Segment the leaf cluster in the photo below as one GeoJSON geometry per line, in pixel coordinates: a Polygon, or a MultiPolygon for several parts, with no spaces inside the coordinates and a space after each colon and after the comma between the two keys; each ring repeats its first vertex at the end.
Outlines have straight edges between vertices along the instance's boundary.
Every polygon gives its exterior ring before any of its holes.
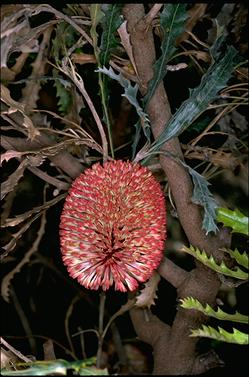
{"type": "MultiPolygon", "coordinates": [[[[196,299],[192,297],[188,297],[181,300],[181,306],[185,309],[192,309],[197,310],[205,314],[205,315],[213,317],[219,320],[225,320],[237,323],[249,323],[249,316],[244,315],[236,311],[234,314],[229,314],[223,311],[219,308],[215,311],[208,303],[204,306],[196,299]]],[[[235,328],[233,328],[233,333],[230,333],[219,326],[217,330],[210,326],[203,325],[201,329],[191,330],[191,336],[196,337],[206,337],[230,343],[243,344],[241,345],[249,344],[249,335],[235,328]]],[[[249,276],[248,273],[237,267],[233,269],[228,268],[223,261],[219,265],[212,256],[208,257],[204,250],[201,252],[198,248],[194,248],[191,244],[190,248],[184,247],[182,250],[192,255],[203,264],[215,271],[224,275],[243,280],[248,281],[249,276]]],[[[224,208],[219,208],[217,211],[217,221],[222,221],[227,226],[232,227],[233,231],[243,234],[249,230],[245,230],[245,224],[248,224],[248,218],[239,211],[234,211],[224,208]]],[[[242,255],[237,249],[233,250],[226,250],[235,261],[249,271],[249,259],[247,254],[245,251],[242,255]]]]}

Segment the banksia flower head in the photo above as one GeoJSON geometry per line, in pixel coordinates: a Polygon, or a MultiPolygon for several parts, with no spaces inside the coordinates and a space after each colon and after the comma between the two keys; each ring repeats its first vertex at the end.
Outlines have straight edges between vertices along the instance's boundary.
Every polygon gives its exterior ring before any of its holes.
{"type": "Polygon", "coordinates": [[[97,289],[101,286],[104,291],[114,284],[116,290],[124,291],[135,290],[138,286],[138,282],[144,282],[151,277],[153,270],[157,268],[161,260],[166,236],[166,214],[164,197],[159,184],[148,169],[137,164],[117,160],[105,162],[102,167],[99,162],[86,170],[74,181],[65,202],[60,224],[60,234],[62,257],[71,277],[77,279],[80,284],[89,289],[97,289]]]}

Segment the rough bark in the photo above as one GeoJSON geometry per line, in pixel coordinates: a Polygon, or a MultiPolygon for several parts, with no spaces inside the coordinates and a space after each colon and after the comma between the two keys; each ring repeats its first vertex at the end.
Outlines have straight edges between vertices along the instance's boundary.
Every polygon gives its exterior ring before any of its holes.
{"type": "MultiPolygon", "coordinates": [[[[190,329],[199,327],[204,322],[204,316],[196,311],[190,311],[179,308],[171,328],[155,320],[154,315],[151,321],[146,323],[141,309],[132,309],[130,313],[136,331],[141,339],[153,345],[154,363],[153,374],[179,375],[194,374],[204,372],[210,368],[219,365],[218,357],[201,358],[196,355],[196,348],[197,338],[189,337],[190,329]]],[[[161,156],[160,163],[167,177],[175,203],[179,219],[190,243],[201,249],[205,249],[207,253],[220,257],[219,247],[225,244],[221,233],[218,237],[206,236],[202,228],[202,217],[201,208],[191,201],[193,187],[191,179],[186,169],[169,157],[161,156]]],[[[153,74],[153,65],[156,57],[152,29],[146,24],[143,4],[126,4],[123,8],[123,14],[127,22],[133,48],[133,52],[140,83],[140,90],[143,96],[146,92],[147,85],[153,74]]],[[[179,287],[175,281],[178,298],[190,296],[196,297],[199,301],[213,305],[220,286],[217,274],[198,263],[196,268],[183,278],[179,287]]],[[[151,122],[153,135],[156,139],[160,135],[171,116],[170,107],[163,82],[158,87],[148,106],[147,111],[151,122]]],[[[166,143],[161,149],[172,153],[183,159],[183,156],[178,138],[175,138],[166,143]]],[[[159,269],[159,273],[165,272],[163,277],[172,279],[172,269],[166,270],[162,265],[159,269]]],[[[164,260],[163,264],[168,263],[164,260]]]]}

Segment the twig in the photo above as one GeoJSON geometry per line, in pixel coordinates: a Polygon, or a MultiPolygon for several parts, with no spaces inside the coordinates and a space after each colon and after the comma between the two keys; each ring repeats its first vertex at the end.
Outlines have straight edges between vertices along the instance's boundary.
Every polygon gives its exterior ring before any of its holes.
{"type": "MultiPolygon", "coordinates": [[[[64,350],[65,353],[69,355],[75,360],[77,360],[77,359],[73,353],[68,349],[65,347],[60,343],[52,338],[48,337],[42,335],[32,334],[32,337],[37,338],[48,340],[52,340],[53,343],[63,350],[64,350]]],[[[13,336],[9,335],[6,337],[13,339],[20,339],[29,338],[29,336],[13,336]]],[[[32,360],[28,360],[27,362],[34,361],[32,360]]]]}
{"type": "Polygon", "coordinates": [[[71,302],[66,313],[65,320],[65,330],[68,341],[71,351],[75,354],[74,346],[73,345],[70,334],[69,329],[69,319],[72,313],[73,309],[74,306],[77,301],[79,301],[80,297],[79,296],[75,296],[71,302]]]}
{"type": "Polygon", "coordinates": [[[62,67],[54,66],[58,69],[65,74],[72,80],[83,96],[87,103],[91,111],[100,133],[101,138],[102,142],[103,154],[103,161],[106,161],[108,157],[108,146],[106,137],[102,123],[96,110],[91,99],[88,94],[85,88],[83,80],[80,75],[76,72],[70,58],[67,58],[69,62],[71,69],[71,71],[67,65],[66,67],[65,60],[62,67]]]}
{"type": "Polygon", "coordinates": [[[100,296],[99,315],[99,339],[98,344],[97,359],[96,364],[97,368],[100,368],[101,364],[102,353],[103,339],[104,341],[103,330],[104,313],[105,307],[106,293],[102,291],[101,290],[100,296]]]}
{"type": "Polygon", "coordinates": [[[147,26],[148,27],[149,27],[153,20],[157,15],[163,5],[164,4],[154,4],[153,6],[148,13],[144,18],[144,21],[147,26]]]}
{"type": "MultiPolygon", "coordinates": [[[[122,341],[120,333],[114,321],[111,325],[112,336],[115,348],[119,359],[119,363],[121,366],[121,368],[124,367],[128,369],[128,363],[126,351],[122,343],[122,341]]],[[[123,372],[123,370],[120,371],[123,372]]]]}
{"type": "Polygon", "coordinates": [[[19,351],[17,350],[1,337],[0,339],[1,343],[2,344],[12,352],[19,358],[24,361],[28,363],[28,362],[32,362],[32,360],[25,356],[19,351]]]}
{"type": "MultiPolygon", "coordinates": [[[[230,108],[227,103],[226,106],[220,113],[219,112],[216,116],[204,130],[192,141],[191,145],[194,146],[198,143],[203,136],[219,121],[220,117],[221,118],[226,114],[230,113],[231,112],[237,107],[241,104],[236,104],[232,103],[230,105],[234,107],[230,108]]],[[[245,95],[240,96],[243,97],[245,97],[245,95]]]]}
{"type": "Polygon", "coordinates": [[[85,345],[84,334],[81,332],[83,331],[81,326],[78,326],[78,329],[80,333],[80,342],[81,346],[82,354],[83,359],[87,359],[87,353],[86,355],[85,345]]]}
{"type": "Polygon", "coordinates": [[[17,295],[16,295],[15,291],[12,286],[10,291],[11,297],[13,301],[14,306],[19,317],[24,330],[28,338],[29,343],[32,354],[36,354],[36,344],[34,339],[32,335],[32,331],[27,317],[21,305],[17,295]]]}
{"type": "MultiPolygon", "coordinates": [[[[37,236],[31,247],[24,256],[21,261],[17,264],[13,270],[12,270],[3,278],[1,288],[2,295],[4,299],[8,302],[9,292],[9,288],[10,282],[13,278],[16,273],[20,272],[21,268],[27,263],[28,263],[32,254],[36,252],[44,233],[45,229],[46,221],[46,212],[44,209],[42,213],[41,223],[40,227],[38,231],[37,236]]],[[[40,216],[40,212],[28,223],[28,227],[32,223],[34,218],[35,219],[40,216]]],[[[24,228],[26,231],[27,224],[25,224],[25,225],[21,230],[24,228]]]]}
{"type": "Polygon", "coordinates": [[[58,190],[68,190],[68,189],[70,185],[67,183],[59,180],[53,177],[52,177],[38,168],[36,167],[28,167],[28,171],[29,170],[34,174],[46,182],[58,188],[58,190]]]}
{"type": "Polygon", "coordinates": [[[42,5],[44,4],[40,5],[36,8],[31,10],[33,14],[34,15],[39,13],[43,11],[47,12],[54,13],[57,18],[62,19],[67,22],[85,38],[91,45],[93,44],[92,40],[88,35],[82,28],[78,26],[78,24],[71,19],[71,18],[57,10],[51,6],[46,4],[47,5],[42,5]]]}
{"type": "Polygon", "coordinates": [[[112,322],[119,316],[123,314],[127,311],[134,307],[136,302],[136,298],[134,298],[129,300],[128,299],[127,303],[122,306],[109,320],[103,332],[102,337],[104,338],[112,322]]]}

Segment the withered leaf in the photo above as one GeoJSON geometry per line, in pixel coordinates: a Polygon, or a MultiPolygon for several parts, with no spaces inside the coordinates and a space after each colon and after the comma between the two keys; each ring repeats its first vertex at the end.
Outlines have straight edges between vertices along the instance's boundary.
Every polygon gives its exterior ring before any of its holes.
{"type": "Polygon", "coordinates": [[[158,284],[160,280],[160,276],[155,270],[153,274],[147,283],[145,283],[145,287],[141,292],[136,298],[136,306],[139,307],[146,307],[150,308],[151,305],[155,305],[154,301],[157,297],[156,292],[158,284]]]}

